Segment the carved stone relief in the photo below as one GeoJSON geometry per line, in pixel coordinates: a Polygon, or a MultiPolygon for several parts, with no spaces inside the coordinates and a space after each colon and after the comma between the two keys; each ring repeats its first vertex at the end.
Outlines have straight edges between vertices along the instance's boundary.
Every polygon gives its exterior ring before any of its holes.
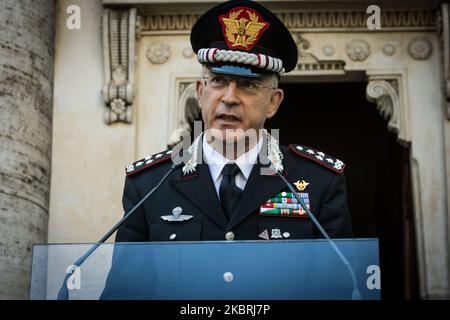
{"type": "Polygon", "coordinates": [[[383,52],[386,56],[390,56],[394,55],[396,51],[396,47],[392,44],[387,44],[383,46],[383,52]]]}
{"type": "Polygon", "coordinates": [[[349,58],[355,61],[363,61],[367,59],[367,58],[370,54],[370,47],[368,43],[366,41],[362,40],[353,40],[353,41],[346,45],[346,52],[349,58]]]}
{"type": "Polygon", "coordinates": [[[147,57],[150,61],[151,63],[156,64],[162,64],[166,62],[170,57],[171,53],[170,46],[166,44],[162,43],[152,43],[148,45],[147,52],[147,57]]]}
{"type": "Polygon", "coordinates": [[[192,135],[193,133],[193,125],[195,120],[201,120],[201,110],[198,104],[195,91],[195,82],[179,82],[179,96],[177,100],[176,108],[178,109],[176,122],[176,126],[170,135],[168,145],[169,149],[170,148],[177,144],[181,139],[183,133],[187,131],[192,135]]]}
{"type": "MultiPolygon", "coordinates": [[[[327,12],[305,11],[303,12],[280,12],[276,14],[290,30],[301,31],[309,30],[332,31],[340,31],[367,32],[367,15],[365,11],[333,11],[327,12]]],[[[417,30],[436,30],[436,13],[433,11],[422,10],[396,11],[382,11],[381,13],[381,24],[383,27],[380,32],[398,31],[407,30],[410,28],[417,30]]],[[[142,22],[142,30],[143,34],[164,33],[189,33],[194,23],[198,18],[198,14],[152,14],[145,16],[142,22]]]]}
{"type": "Polygon", "coordinates": [[[105,123],[110,124],[117,122],[131,123],[132,119],[132,108],[134,93],[135,60],[136,28],[136,8],[126,10],[104,9],[103,14],[103,46],[104,68],[104,76],[103,97],[105,104],[104,119],[105,123]]]}
{"type": "Polygon", "coordinates": [[[188,47],[183,50],[182,54],[184,58],[189,59],[193,57],[194,55],[194,54],[193,50],[189,47],[188,47]]]}
{"type": "MultiPolygon", "coordinates": [[[[329,75],[334,74],[344,74],[344,70],[345,62],[340,60],[319,60],[313,53],[309,52],[310,42],[300,35],[302,33],[295,32],[292,33],[294,40],[297,44],[299,56],[297,66],[297,70],[293,72],[296,74],[325,74],[329,75]]],[[[331,55],[334,53],[334,48],[330,45],[322,48],[331,55]]]]}
{"type": "Polygon", "coordinates": [[[323,54],[328,57],[333,55],[335,51],[333,46],[329,45],[325,45],[322,49],[323,54]]]}
{"type": "Polygon", "coordinates": [[[443,62],[444,83],[443,84],[445,95],[447,102],[447,109],[446,107],[447,115],[447,119],[450,119],[450,7],[446,2],[441,5],[441,14],[438,19],[439,25],[438,31],[440,34],[442,50],[443,62]]]}
{"type": "Polygon", "coordinates": [[[428,39],[424,38],[416,38],[411,41],[408,45],[408,52],[411,57],[417,60],[424,60],[428,58],[432,53],[432,47],[431,43],[428,39]]]}
{"type": "Polygon", "coordinates": [[[369,82],[366,89],[366,95],[368,100],[377,104],[377,107],[380,113],[388,122],[388,130],[389,130],[397,134],[398,140],[401,144],[407,146],[411,141],[410,130],[410,125],[408,116],[407,107],[400,91],[400,84],[401,78],[396,79],[391,77],[384,79],[381,77],[369,77],[369,82]]]}

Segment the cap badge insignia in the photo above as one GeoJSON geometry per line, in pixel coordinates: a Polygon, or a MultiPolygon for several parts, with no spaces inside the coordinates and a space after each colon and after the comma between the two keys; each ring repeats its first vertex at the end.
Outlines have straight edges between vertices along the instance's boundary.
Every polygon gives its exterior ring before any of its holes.
{"type": "Polygon", "coordinates": [[[270,23],[264,21],[260,14],[251,8],[243,7],[239,7],[231,10],[225,15],[220,16],[219,19],[222,26],[223,33],[226,40],[227,44],[230,49],[241,49],[247,51],[251,50],[256,44],[265,30],[269,27],[270,23]]]}
{"type": "Polygon", "coordinates": [[[294,183],[294,184],[299,191],[304,191],[309,184],[309,183],[304,180],[300,181],[299,179],[298,181],[294,183]]]}

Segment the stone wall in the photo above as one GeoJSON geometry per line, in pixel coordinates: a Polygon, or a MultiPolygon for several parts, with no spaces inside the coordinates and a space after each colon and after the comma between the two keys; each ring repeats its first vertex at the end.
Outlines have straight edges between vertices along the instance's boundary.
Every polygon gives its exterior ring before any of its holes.
{"type": "Polygon", "coordinates": [[[94,242],[101,238],[122,216],[121,197],[125,174],[125,166],[136,159],[134,135],[137,127],[133,124],[117,123],[108,126],[104,121],[104,110],[105,106],[102,95],[102,88],[104,83],[102,41],[102,4],[100,0],[62,0],[57,3],[56,14],[54,106],[53,139],[50,215],[48,242],[94,242]],[[65,27],[67,17],[66,8],[71,5],[78,5],[81,13],[81,29],[71,30],[65,27]]]}
{"type": "Polygon", "coordinates": [[[54,1],[48,0],[26,1],[5,0],[0,2],[0,299],[22,299],[28,296],[29,277],[31,265],[32,245],[36,243],[46,243],[47,233],[51,164],[52,100],[54,33],[54,1]]]}

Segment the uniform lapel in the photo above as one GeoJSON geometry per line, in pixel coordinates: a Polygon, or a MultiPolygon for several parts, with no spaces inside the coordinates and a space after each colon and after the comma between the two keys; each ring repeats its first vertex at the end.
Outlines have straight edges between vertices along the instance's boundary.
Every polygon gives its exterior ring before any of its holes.
{"type": "Polygon", "coordinates": [[[261,170],[262,166],[258,163],[254,165],[254,166],[248,180],[243,193],[234,211],[227,229],[232,229],[256,210],[265,201],[286,187],[284,183],[277,175],[271,176],[261,174],[261,170]]]}
{"type": "Polygon", "coordinates": [[[171,181],[172,185],[200,210],[217,224],[225,230],[227,226],[227,220],[224,212],[219,202],[213,182],[207,164],[202,164],[196,165],[196,174],[188,177],[183,177],[180,169],[180,178],[176,180],[171,181]]]}

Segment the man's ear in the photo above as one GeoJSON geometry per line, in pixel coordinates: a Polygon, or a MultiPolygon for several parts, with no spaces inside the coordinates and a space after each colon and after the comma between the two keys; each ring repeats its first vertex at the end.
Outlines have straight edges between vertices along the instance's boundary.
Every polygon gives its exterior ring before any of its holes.
{"type": "Polygon", "coordinates": [[[203,86],[200,80],[197,80],[196,83],[196,87],[195,89],[196,93],[196,97],[199,104],[200,106],[200,102],[203,94],[203,86]]]}
{"type": "Polygon", "coordinates": [[[284,92],[282,89],[278,88],[276,90],[275,88],[271,95],[270,106],[267,112],[267,118],[269,119],[273,117],[276,113],[280,105],[283,100],[284,96],[284,92]]]}

